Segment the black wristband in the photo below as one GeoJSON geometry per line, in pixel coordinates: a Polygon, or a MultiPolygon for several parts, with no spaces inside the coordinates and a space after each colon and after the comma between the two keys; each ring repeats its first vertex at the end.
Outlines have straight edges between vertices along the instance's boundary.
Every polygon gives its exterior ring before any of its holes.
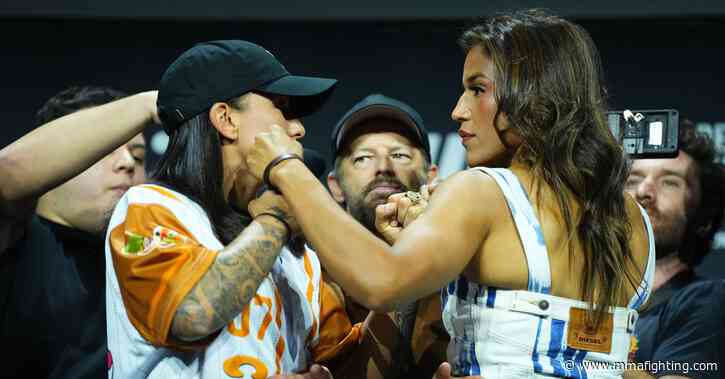
{"type": "Polygon", "coordinates": [[[276,190],[276,187],[272,185],[269,179],[270,174],[272,169],[277,165],[286,160],[293,159],[298,159],[304,163],[303,158],[296,154],[292,153],[287,153],[276,157],[268,164],[264,171],[263,176],[263,182],[266,187],[271,190],[276,190]]]}
{"type": "Polygon", "coordinates": [[[271,212],[263,212],[256,215],[255,218],[260,216],[265,215],[272,217],[276,219],[282,223],[287,231],[288,234],[286,243],[288,241],[292,238],[292,232],[291,228],[287,222],[281,217],[271,212]]]}

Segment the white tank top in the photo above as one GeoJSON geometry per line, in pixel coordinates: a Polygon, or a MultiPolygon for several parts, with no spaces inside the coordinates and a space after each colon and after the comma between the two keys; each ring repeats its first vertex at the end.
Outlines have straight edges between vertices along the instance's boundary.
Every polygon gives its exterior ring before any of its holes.
{"type": "Polygon", "coordinates": [[[441,291],[443,310],[443,321],[451,339],[448,349],[448,359],[456,376],[481,375],[487,379],[556,377],[579,378],[621,378],[628,356],[634,325],[638,317],[637,310],[649,297],[654,277],[655,256],[653,232],[646,212],[640,207],[647,230],[649,242],[649,256],[643,280],[626,308],[610,307],[612,333],[583,334],[577,324],[587,306],[585,302],[550,295],[551,281],[550,267],[542,229],[525,192],[515,175],[508,169],[472,168],[494,178],[504,195],[516,226],[526,257],[529,277],[527,290],[510,290],[473,283],[461,276],[441,291]]]}

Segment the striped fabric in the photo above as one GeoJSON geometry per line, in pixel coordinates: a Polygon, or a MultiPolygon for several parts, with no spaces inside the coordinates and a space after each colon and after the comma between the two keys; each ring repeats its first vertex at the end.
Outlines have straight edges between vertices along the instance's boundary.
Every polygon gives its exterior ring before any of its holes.
{"type": "Polygon", "coordinates": [[[481,375],[487,379],[555,377],[578,378],[620,378],[629,352],[631,336],[637,317],[636,309],[645,302],[650,293],[654,275],[654,243],[652,230],[646,213],[640,208],[647,227],[650,245],[649,257],[645,274],[638,292],[631,300],[627,308],[613,308],[613,325],[612,348],[609,354],[574,349],[567,346],[567,329],[571,307],[588,308],[585,302],[550,295],[551,277],[547,252],[541,227],[526,194],[517,178],[508,169],[473,168],[494,178],[505,196],[525,252],[529,275],[528,290],[510,290],[486,286],[470,282],[462,275],[441,291],[444,323],[451,337],[447,355],[456,376],[481,375]]]}

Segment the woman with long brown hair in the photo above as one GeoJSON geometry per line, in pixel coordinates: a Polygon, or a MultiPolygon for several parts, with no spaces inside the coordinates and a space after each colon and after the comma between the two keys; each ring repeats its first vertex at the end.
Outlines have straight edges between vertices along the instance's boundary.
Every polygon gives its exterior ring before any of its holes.
{"type": "Polygon", "coordinates": [[[654,246],[648,217],[622,189],[629,168],[622,150],[608,129],[604,113],[606,106],[598,53],[589,35],[578,25],[534,10],[491,18],[463,33],[461,43],[466,55],[463,72],[463,91],[451,116],[458,122],[468,164],[473,168],[449,177],[430,198],[428,208],[413,222],[405,218],[417,196],[398,196],[399,202],[378,207],[378,228],[394,244],[391,248],[362,227],[335,204],[303,164],[287,155],[295,143],[279,131],[258,135],[254,150],[247,160],[255,173],[280,190],[326,269],[354,299],[373,309],[387,310],[442,289],[444,321],[452,339],[447,353],[456,375],[482,375],[487,378],[548,376],[604,378],[621,377],[629,350],[637,310],[648,297],[654,271],[654,246]],[[401,231],[395,220],[407,225],[401,231]]]}

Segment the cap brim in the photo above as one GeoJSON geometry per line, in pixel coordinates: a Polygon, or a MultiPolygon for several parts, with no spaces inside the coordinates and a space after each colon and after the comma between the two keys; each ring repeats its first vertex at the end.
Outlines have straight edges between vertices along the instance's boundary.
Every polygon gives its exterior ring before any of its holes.
{"type": "Polygon", "coordinates": [[[397,108],[387,105],[378,104],[368,106],[355,112],[343,122],[335,142],[338,150],[346,135],[352,127],[366,120],[380,117],[397,120],[407,127],[417,139],[418,143],[422,143],[423,137],[414,120],[409,115],[397,108]]]}
{"type": "Polygon", "coordinates": [[[416,144],[422,148],[430,162],[429,144],[424,140],[428,136],[422,134],[423,132],[411,116],[397,107],[385,104],[374,104],[355,111],[339,125],[334,142],[333,154],[337,156],[346,138],[348,138],[351,131],[357,125],[367,120],[381,117],[399,121],[405,127],[404,129],[410,137],[414,138],[416,144]]]}
{"type": "Polygon", "coordinates": [[[290,96],[291,111],[295,117],[304,117],[317,111],[324,105],[336,86],[338,80],[326,78],[311,77],[288,75],[261,86],[256,89],[267,93],[290,96]]]}

